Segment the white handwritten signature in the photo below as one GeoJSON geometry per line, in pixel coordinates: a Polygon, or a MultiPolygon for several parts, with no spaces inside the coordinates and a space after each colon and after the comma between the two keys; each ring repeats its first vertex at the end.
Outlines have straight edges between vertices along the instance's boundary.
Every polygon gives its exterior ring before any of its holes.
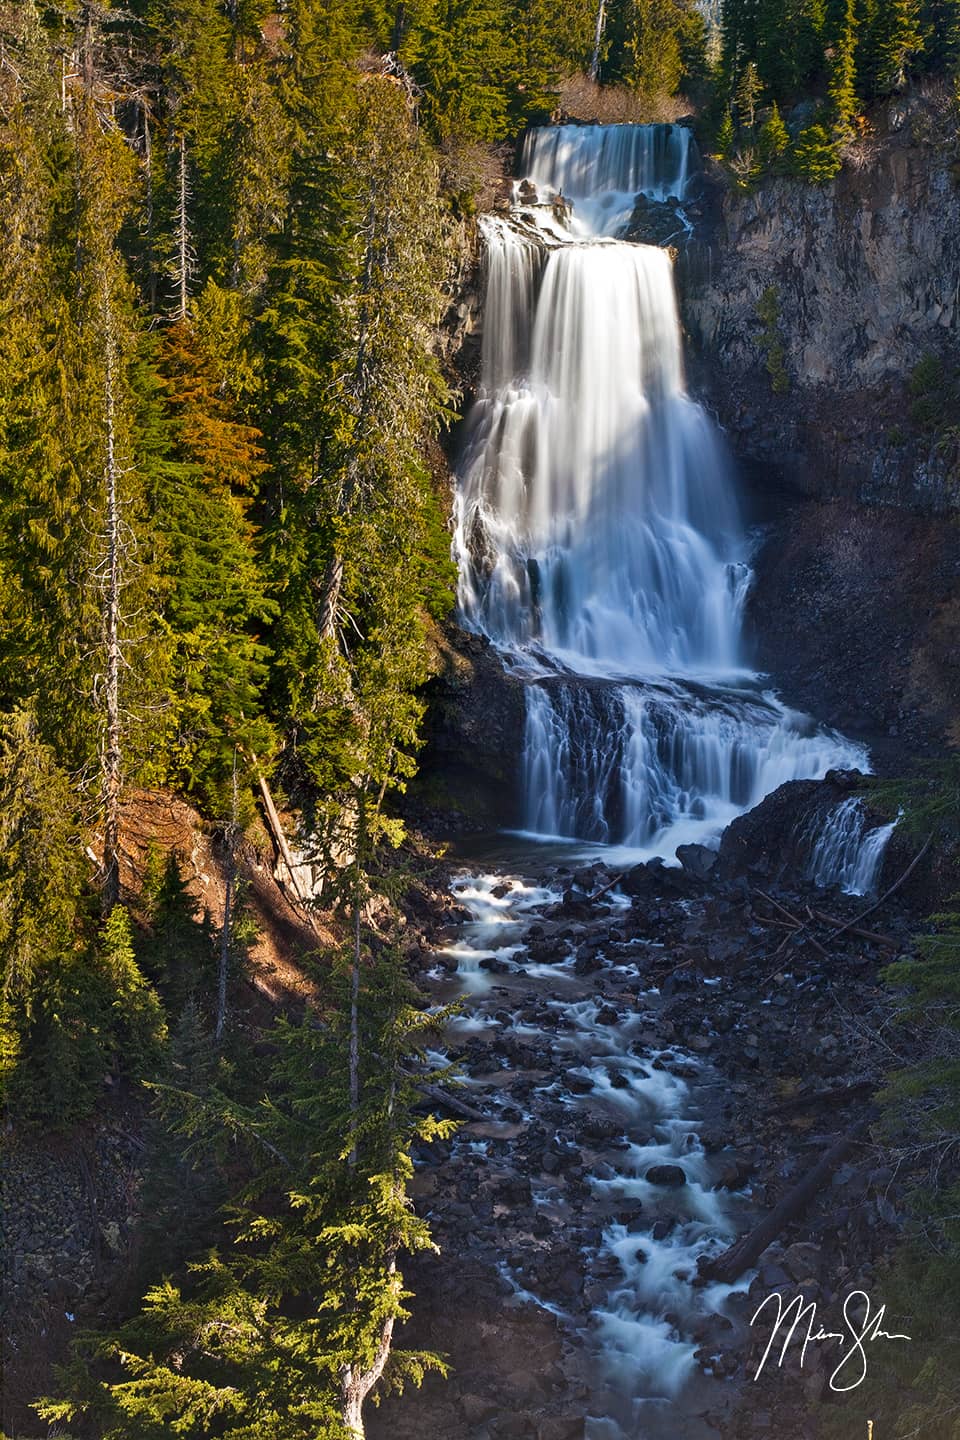
{"type": "Polygon", "coordinates": [[[882,1304],[875,1313],[869,1297],[863,1290],[849,1292],[843,1304],[844,1331],[826,1331],[817,1321],[817,1305],[815,1301],[806,1302],[801,1293],[785,1304],[779,1291],[767,1296],[757,1308],[750,1322],[752,1327],[768,1306],[774,1306],[775,1322],[754,1379],[758,1379],[778,1341],[782,1341],[777,1368],[782,1367],[798,1329],[801,1340],[800,1363],[801,1369],[810,1343],[837,1341],[845,1353],[829,1377],[829,1388],[838,1394],[856,1389],[867,1376],[867,1345],[878,1340],[911,1340],[909,1335],[886,1331],[882,1328],[886,1307],[882,1304]],[[861,1304],[864,1311],[861,1321],[856,1317],[861,1304]]]}

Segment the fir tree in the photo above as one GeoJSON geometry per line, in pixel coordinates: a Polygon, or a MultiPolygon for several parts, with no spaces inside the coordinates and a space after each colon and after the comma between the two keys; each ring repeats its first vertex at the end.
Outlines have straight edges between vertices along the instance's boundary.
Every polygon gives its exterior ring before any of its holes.
{"type": "Polygon", "coordinates": [[[923,40],[920,28],[918,0],[888,0],[877,5],[870,26],[864,37],[870,83],[874,92],[883,95],[902,88],[922,52],[923,40]]]}
{"type": "Polygon", "coordinates": [[[828,183],[839,171],[842,163],[835,142],[822,125],[812,125],[803,130],[797,138],[791,153],[791,165],[797,175],[816,184],[828,183]]]}
{"type": "Polygon", "coordinates": [[[759,151],[762,164],[769,167],[776,167],[789,148],[790,136],[775,101],[759,132],[759,151]]]}
{"type": "Polygon", "coordinates": [[[197,1140],[224,1127],[246,1140],[258,1172],[234,1221],[234,1244],[194,1265],[184,1286],[165,1281],[148,1291],[141,1314],[96,1348],[119,1359],[127,1377],[118,1383],[91,1383],[82,1363],[71,1380],[72,1398],[41,1405],[45,1419],[67,1419],[86,1409],[114,1440],[167,1434],[171,1423],[189,1440],[216,1435],[237,1440],[258,1432],[295,1440],[355,1440],[363,1435],[363,1405],[374,1389],[419,1382],[428,1368],[443,1368],[438,1356],[392,1350],[393,1328],[406,1314],[400,1255],[431,1246],[429,1232],[407,1201],[411,1142],[449,1134],[451,1125],[413,1115],[414,1092],[399,1066],[421,1048],[423,1034],[434,1022],[409,1009],[398,989],[396,960],[366,970],[362,990],[363,1072],[358,1105],[350,1104],[342,1008],[329,1029],[309,1016],[297,1027],[281,1022],[276,1034],[278,1053],[262,1105],[242,1107],[217,1090],[181,1095],[186,1108],[182,1129],[197,1140]],[[350,1149],[357,1155],[356,1165],[344,1164],[350,1149]]]}
{"type": "Polygon", "coordinates": [[[856,19],[856,0],[846,0],[844,15],[840,31],[834,43],[830,65],[829,96],[831,104],[834,137],[842,143],[851,138],[855,128],[854,123],[858,107],[855,89],[856,19]]]}

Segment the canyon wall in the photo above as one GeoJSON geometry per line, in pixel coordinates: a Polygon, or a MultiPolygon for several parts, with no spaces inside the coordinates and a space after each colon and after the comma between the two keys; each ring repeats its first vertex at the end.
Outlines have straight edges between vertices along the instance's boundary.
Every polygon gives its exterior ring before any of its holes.
{"type": "Polygon", "coordinates": [[[694,236],[679,262],[692,389],[714,410],[742,467],[765,542],[757,555],[752,617],[756,662],[773,673],[788,699],[870,742],[881,768],[899,768],[915,752],[955,740],[960,696],[960,531],[960,448],[951,432],[952,398],[960,368],[960,168],[943,97],[936,94],[893,102],[876,119],[873,135],[855,147],[839,176],[825,187],[774,177],[745,194],[708,172],[694,236]]]}

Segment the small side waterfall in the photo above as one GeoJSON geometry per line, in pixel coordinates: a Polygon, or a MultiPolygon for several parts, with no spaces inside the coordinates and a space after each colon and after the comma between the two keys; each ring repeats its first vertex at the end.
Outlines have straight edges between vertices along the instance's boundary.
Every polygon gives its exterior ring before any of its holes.
{"type": "Polygon", "coordinates": [[[850,796],[832,810],[825,823],[812,838],[810,859],[807,874],[813,884],[825,888],[835,886],[852,895],[870,895],[876,888],[885,851],[897,822],[869,827],[862,799],[850,796]]]}
{"type": "Polygon", "coordinates": [[[690,132],[679,126],[566,126],[528,132],[519,171],[535,188],[511,219],[487,217],[481,223],[486,248],[487,292],[481,388],[468,420],[455,509],[460,608],[465,622],[488,636],[514,671],[529,680],[524,763],[525,826],[538,833],[615,844],[670,856],[680,842],[712,839],[735,816],[785,780],[821,776],[831,767],[869,769],[864,750],[784,707],[742,663],[742,612],[751,577],[734,484],[720,439],[706,413],[686,395],[671,260],[664,250],[615,240],[639,192],[681,203],[698,161],[690,132]],[[560,189],[573,204],[572,217],[548,203],[560,189]]]}

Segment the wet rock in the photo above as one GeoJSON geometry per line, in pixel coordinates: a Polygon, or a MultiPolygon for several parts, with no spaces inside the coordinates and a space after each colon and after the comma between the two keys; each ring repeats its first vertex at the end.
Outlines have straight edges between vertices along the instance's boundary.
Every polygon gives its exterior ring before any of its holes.
{"type": "Polygon", "coordinates": [[[678,1188],[687,1184],[687,1174],[681,1166],[669,1164],[660,1164],[651,1167],[647,1170],[644,1178],[652,1185],[664,1188],[678,1188]]]}
{"type": "Polygon", "coordinates": [[[676,855],[684,871],[696,879],[705,881],[709,878],[715,869],[718,861],[717,851],[701,844],[689,844],[677,846],[676,855]]]}

